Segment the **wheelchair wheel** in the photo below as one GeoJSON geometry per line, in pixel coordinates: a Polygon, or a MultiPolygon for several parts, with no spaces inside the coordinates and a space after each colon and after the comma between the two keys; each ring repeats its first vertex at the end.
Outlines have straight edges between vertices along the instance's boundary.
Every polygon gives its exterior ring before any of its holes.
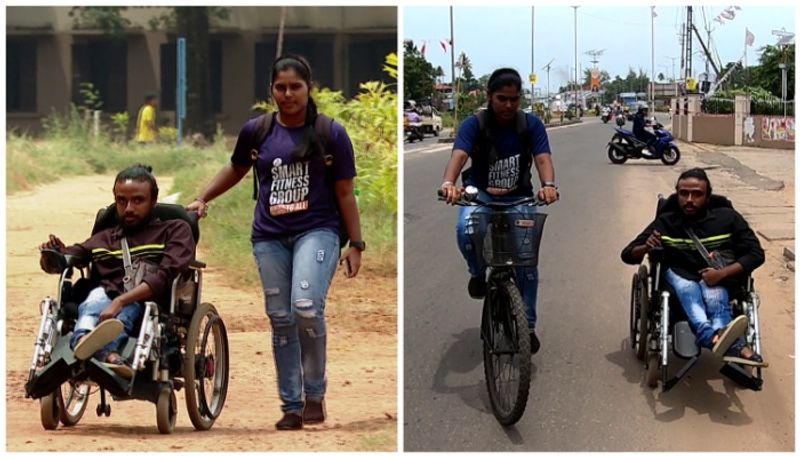
{"type": "Polygon", "coordinates": [[[652,388],[656,388],[658,385],[658,381],[660,372],[659,367],[660,363],[660,359],[656,353],[652,353],[648,356],[647,360],[646,383],[648,387],[652,388]]]}
{"type": "Polygon", "coordinates": [[[47,430],[54,430],[58,427],[60,416],[60,390],[57,390],[45,396],[40,398],[40,417],[43,428],[47,430]]]}
{"type": "Polygon", "coordinates": [[[531,352],[527,320],[521,296],[516,285],[510,281],[503,281],[487,295],[484,306],[483,331],[483,349],[485,376],[490,400],[493,412],[498,421],[505,426],[512,425],[520,419],[525,409],[529,393],[531,374],[531,352]]]}
{"type": "Polygon", "coordinates": [[[631,347],[635,349],[637,332],[637,315],[638,311],[637,307],[638,289],[640,282],[638,272],[633,275],[632,279],[630,297],[630,308],[629,331],[630,341],[631,347]]]}
{"type": "Polygon", "coordinates": [[[177,400],[174,390],[170,388],[162,388],[159,393],[156,406],[157,410],[157,424],[159,432],[163,434],[170,434],[173,430],[176,422],[177,414],[177,400]]]}
{"type": "Polygon", "coordinates": [[[65,426],[74,426],[80,421],[88,405],[88,401],[90,393],[90,385],[85,383],[80,383],[74,384],[71,382],[65,382],[60,388],[59,400],[60,412],[60,421],[65,426]]]}
{"type": "Polygon", "coordinates": [[[641,265],[637,274],[640,283],[636,289],[636,306],[634,318],[635,323],[634,328],[635,333],[633,336],[633,346],[637,359],[644,361],[648,345],[649,313],[649,293],[647,283],[648,276],[646,266],[641,265]]]}
{"type": "Polygon", "coordinates": [[[194,313],[187,335],[183,373],[186,389],[187,410],[192,423],[197,430],[209,430],[222,410],[227,394],[229,371],[229,352],[227,334],[224,324],[215,307],[208,303],[202,303],[194,313]]]}

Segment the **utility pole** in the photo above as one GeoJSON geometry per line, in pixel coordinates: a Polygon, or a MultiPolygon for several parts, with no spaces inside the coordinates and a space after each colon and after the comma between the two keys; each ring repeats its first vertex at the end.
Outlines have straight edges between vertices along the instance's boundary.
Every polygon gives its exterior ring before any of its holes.
{"type": "Polygon", "coordinates": [[[692,33],[693,24],[692,23],[692,7],[687,5],[687,14],[686,23],[683,52],[685,73],[684,74],[684,80],[689,78],[692,74],[692,33]]]}
{"type": "Polygon", "coordinates": [[[577,39],[577,10],[580,6],[571,6],[574,10],[574,54],[575,68],[575,82],[574,101],[576,108],[576,116],[578,116],[578,74],[577,39]]]}
{"type": "Polygon", "coordinates": [[[655,70],[654,47],[654,20],[656,15],[655,10],[655,6],[651,6],[651,72],[649,96],[649,100],[650,112],[653,113],[655,112],[654,99],[655,70]]]}
{"type": "Polygon", "coordinates": [[[454,110],[453,117],[453,129],[450,135],[455,138],[458,127],[458,97],[455,88],[456,88],[455,65],[455,46],[454,39],[453,16],[453,6],[450,6],[449,13],[450,11],[450,26],[451,72],[452,81],[451,90],[453,101],[454,110]]]}
{"type": "MultiPolygon", "coordinates": [[[[534,24],[534,6],[531,6],[531,76],[533,76],[535,72],[535,52],[534,35],[535,31],[534,24]]],[[[531,110],[533,111],[534,104],[535,84],[531,79],[531,110]]]]}

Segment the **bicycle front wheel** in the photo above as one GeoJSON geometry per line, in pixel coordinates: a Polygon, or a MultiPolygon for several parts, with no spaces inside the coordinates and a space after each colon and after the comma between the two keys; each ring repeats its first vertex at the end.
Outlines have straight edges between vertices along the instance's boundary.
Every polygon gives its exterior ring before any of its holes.
{"type": "Polygon", "coordinates": [[[517,422],[524,412],[528,398],[531,376],[531,349],[526,316],[521,295],[516,285],[511,280],[505,280],[490,288],[484,304],[483,333],[483,348],[485,376],[492,409],[495,416],[502,425],[508,426],[517,422]]]}

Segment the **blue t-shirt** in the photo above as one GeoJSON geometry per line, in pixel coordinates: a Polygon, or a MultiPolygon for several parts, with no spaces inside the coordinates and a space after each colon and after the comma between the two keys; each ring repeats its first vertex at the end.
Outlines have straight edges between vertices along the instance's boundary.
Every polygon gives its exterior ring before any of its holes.
{"type": "MultiPolygon", "coordinates": [[[[522,154],[527,153],[520,141],[515,121],[509,125],[494,127],[491,138],[497,153],[497,161],[492,165],[485,161],[475,161],[473,155],[475,145],[479,138],[480,130],[479,119],[473,115],[464,120],[460,125],[453,149],[465,150],[472,160],[470,175],[463,184],[472,185],[493,195],[527,196],[532,195],[530,182],[521,185],[519,181],[522,175],[520,167],[522,154]]],[[[549,141],[543,124],[539,118],[530,114],[526,114],[528,128],[526,134],[530,135],[529,142],[533,156],[544,153],[550,153],[549,141]]]]}
{"type": "MultiPolygon", "coordinates": [[[[334,121],[330,131],[329,152],[333,157],[332,169],[327,171],[322,154],[314,154],[310,159],[296,160],[291,157],[300,141],[305,127],[284,127],[274,119],[272,131],[260,147],[256,163],[259,180],[259,193],[254,215],[251,240],[255,242],[299,234],[315,228],[330,228],[336,231],[339,226],[339,218],[336,211],[334,196],[326,180],[326,173],[331,173],[333,180],[353,179],[356,175],[353,147],[344,127],[334,121]]],[[[235,165],[252,166],[251,140],[256,124],[255,118],[248,121],[240,131],[231,160],[235,165]]]]}

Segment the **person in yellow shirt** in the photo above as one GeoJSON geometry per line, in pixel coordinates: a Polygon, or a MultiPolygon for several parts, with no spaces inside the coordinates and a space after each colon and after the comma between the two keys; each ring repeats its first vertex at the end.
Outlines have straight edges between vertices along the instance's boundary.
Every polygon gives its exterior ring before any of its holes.
{"type": "Polygon", "coordinates": [[[142,143],[150,143],[155,141],[157,137],[156,120],[156,109],[158,105],[158,97],[154,94],[149,94],[145,96],[145,101],[139,111],[137,119],[137,128],[136,141],[142,143]]]}

